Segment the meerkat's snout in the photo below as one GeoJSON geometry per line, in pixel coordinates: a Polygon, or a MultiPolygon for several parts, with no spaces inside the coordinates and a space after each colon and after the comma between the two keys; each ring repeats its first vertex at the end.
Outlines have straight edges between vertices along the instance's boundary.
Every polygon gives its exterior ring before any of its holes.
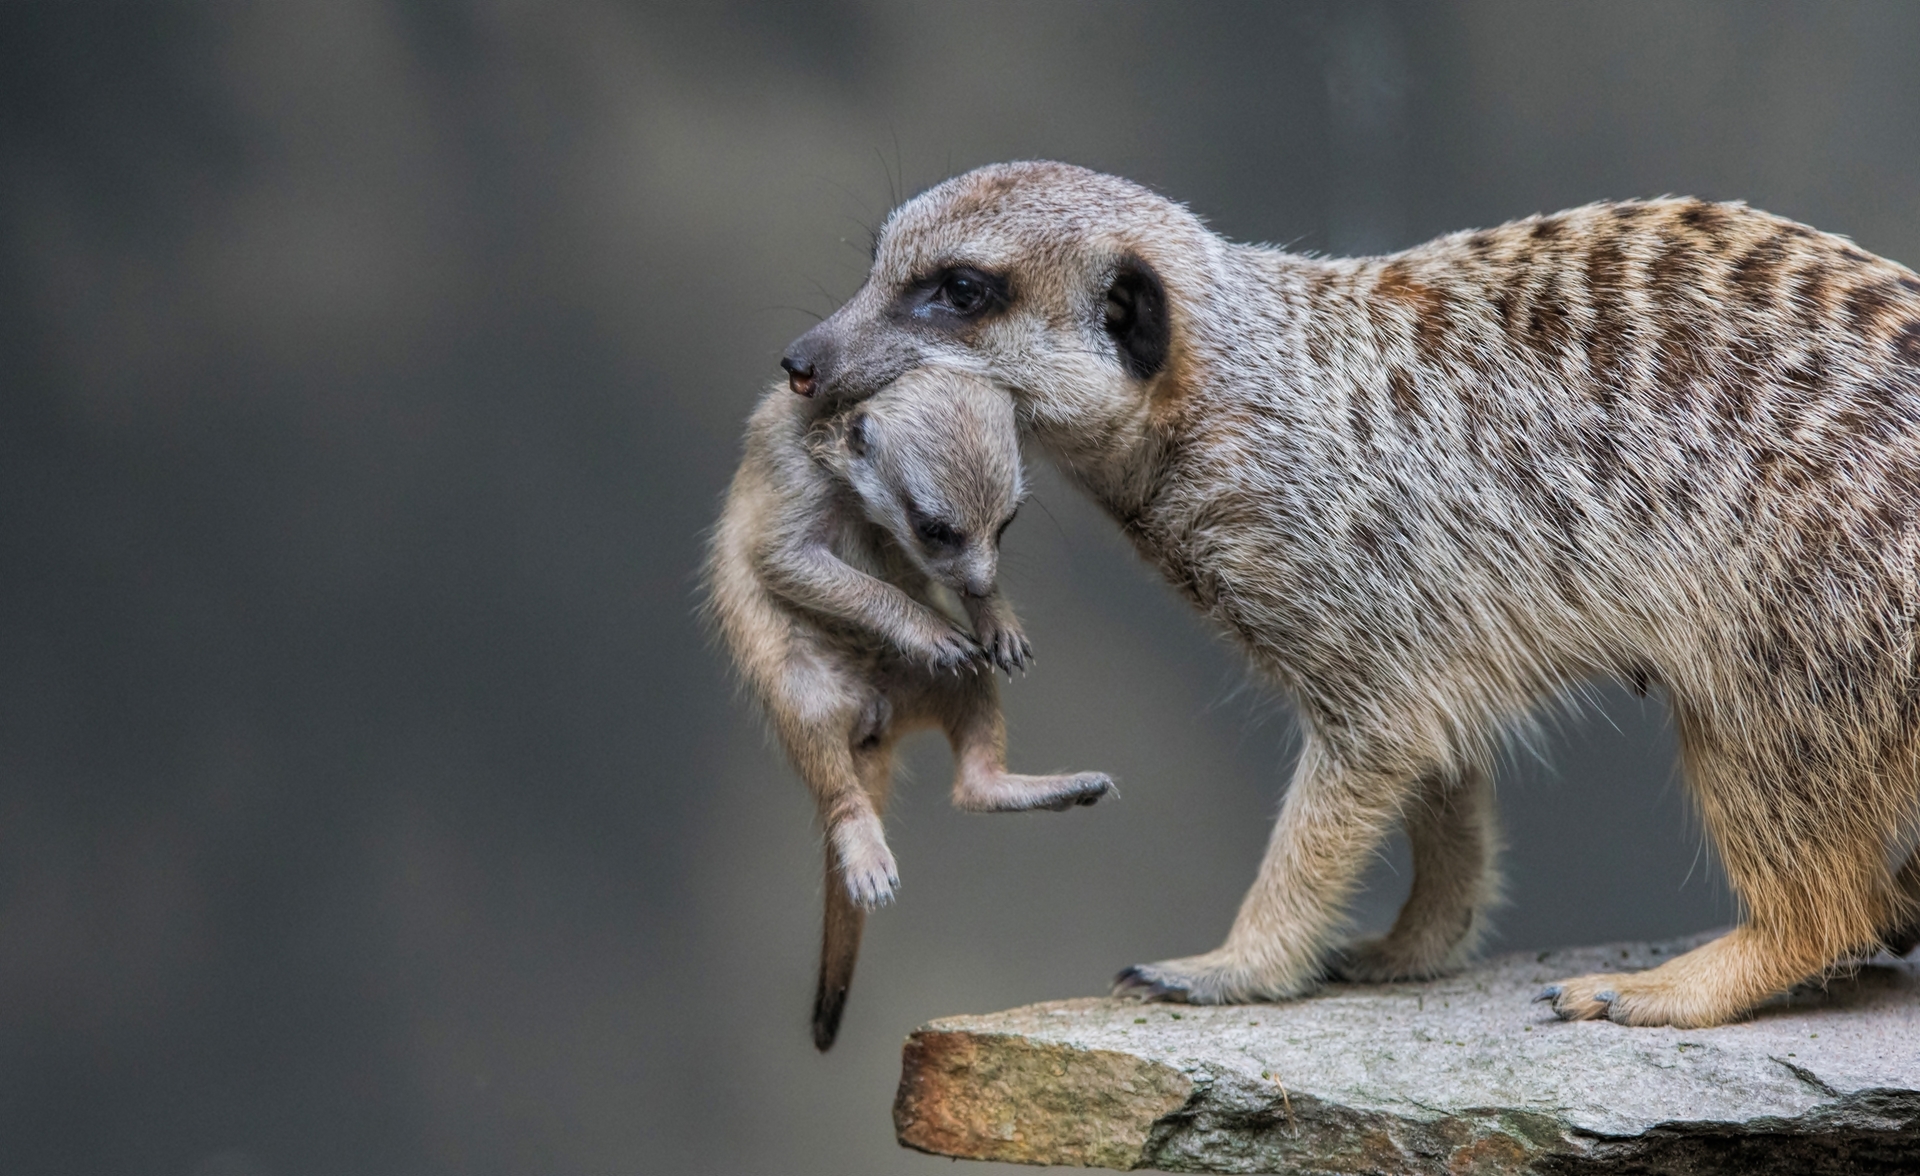
{"type": "Polygon", "coordinates": [[[997,552],[990,543],[980,542],[970,546],[969,550],[957,561],[954,570],[958,581],[957,586],[964,594],[977,598],[983,598],[992,594],[997,578],[997,552]]]}
{"type": "Polygon", "coordinates": [[[780,365],[788,374],[789,389],[796,394],[805,397],[812,397],[814,390],[816,365],[804,359],[796,359],[790,350],[789,354],[783,357],[780,365]]]}
{"type": "Polygon", "coordinates": [[[780,367],[787,373],[790,390],[803,397],[812,398],[826,380],[821,379],[831,367],[833,344],[828,320],[817,324],[790,343],[780,362],[780,367]]]}

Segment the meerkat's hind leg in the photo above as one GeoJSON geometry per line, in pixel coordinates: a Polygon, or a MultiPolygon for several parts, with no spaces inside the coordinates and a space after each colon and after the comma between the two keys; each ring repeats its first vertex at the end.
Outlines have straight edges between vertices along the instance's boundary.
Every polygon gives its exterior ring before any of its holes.
{"type": "Polygon", "coordinates": [[[898,737],[893,706],[884,690],[867,690],[855,723],[847,738],[849,756],[858,787],[837,812],[826,816],[828,832],[848,895],[854,903],[869,910],[890,902],[900,883],[895,860],[887,844],[881,819],[891,787],[894,743],[898,737]]]}
{"type": "Polygon", "coordinates": [[[852,902],[865,909],[871,910],[891,902],[900,884],[896,861],[887,844],[879,815],[871,805],[849,808],[831,820],[828,838],[839,867],[842,884],[852,902]]]}
{"type": "Polygon", "coordinates": [[[870,910],[890,900],[899,883],[895,860],[887,845],[878,807],[886,802],[884,790],[874,796],[855,761],[877,749],[863,723],[871,724],[876,713],[884,719],[885,703],[876,708],[865,690],[855,695],[831,674],[813,673],[793,677],[779,706],[773,707],[779,731],[798,770],[814,796],[826,836],[850,901],[870,910]]]}
{"type": "Polygon", "coordinates": [[[1788,756],[1768,757],[1730,753],[1725,742],[1710,743],[1681,723],[1689,777],[1698,794],[1706,824],[1720,850],[1730,880],[1748,913],[1742,924],[1723,937],[1644,972],[1583,975],[1551,985],[1539,995],[1564,1019],[1609,1019],[1623,1024],[1705,1028],[1737,1019],[1763,1001],[1823,972],[1864,945],[1879,942],[1898,905],[1885,859],[1887,831],[1858,818],[1882,802],[1866,793],[1875,786],[1868,773],[1821,780],[1780,780],[1779,774],[1795,771],[1788,756]],[[1818,799],[1784,821],[1774,797],[1783,792],[1818,799]]]}
{"type": "Polygon", "coordinates": [[[1459,965],[1475,949],[1486,928],[1485,910],[1498,900],[1498,880],[1495,862],[1500,848],[1490,772],[1476,766],[1428,776],[1412,801],[1404,822],[1413,860],[1412,888],[1387,935],[1350,944],[1330,958],[1331,974],[1348,981],[1379,982],[1433,978],[1459,965]]]}
{"type": "Polygon", "coordinates": [[[1087,772],[1040,776],[1012,774],[1005,770],[1005,726],[998,702],[996,683],[987,674],[946,683],[942,691],[944,720],[956,761],[953,801],[955,807],[968,812],[1011,812],[1041,809],[1060,811],[1079,805],[1090,805],[1114,791],[1113,780],[1103,772],[1087,772]]]}

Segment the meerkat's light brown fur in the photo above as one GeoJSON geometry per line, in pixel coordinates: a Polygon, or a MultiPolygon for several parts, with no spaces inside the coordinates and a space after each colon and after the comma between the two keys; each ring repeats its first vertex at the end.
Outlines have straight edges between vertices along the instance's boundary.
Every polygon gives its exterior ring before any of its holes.
{"type": "Polygon", "coordinates": [[[1430,976],[1469,946],[1493,890],[1492,765],[1504,732],[1582,680],[1611,675],[1670,699],[1692,793],[1745,910],[1733,933],[1648,972],[1572,977],[1542,994],[1565,1017],[1690,1026],[1719,1024],[1855,952],[1914,944],[1920,859],[1907,860],[1920,793],[1920,277],[1849,242],[1743,206],[1676,199],[1596,205],[1443,238],[1388,257],[1325,260],[1223,241],[1183,207],[1121,179],[1042,162],[988,167],[932,188],[889,218],[862,291],[788,351],[793,387],[830,402],[852,401],[925,362],[970,369],[1013,388],[1026,428],[1188,598],[1221,624],[1298,707],[1306,738],[1264,863],[1221,949],[1123,972],[1122,991],[1208,1003],[1303,993],[1330,969],[1366,978],[1430,976]],[[1387,937],[1340,950],[1338,920],[1368,854],[1394,822],[1405,821],[1417,865],[1411,898],[1387,937]]]}
{"type": "Polygon", "coordinates": [[[881,825],[899,739],[917,729],[936,726],[946,733],[957,757],[952,801],[965,811],[1002,812],[1091,804],[1112,788],[1105,774],[1022,776],[1005,771],[1005,734],[990,666],[1009,671],[1024,666],[1032,652],[996,577],[1000,539],[1025,493],[1012,403],[1005,391],[978,377],[921,367],[854,410],[828,415],[780,387],[770,390],[749,423],[745,454],[711,544],[705,584],[711,613],[750,690],[764,705],[774,730],[816,798],[826,835],[827,877],[820,973],[813,1020],[814,1043],[824,1051],[834,1040],[858,951],[865,910],[891,900],[899,878],[881,825]],[[970,634],[940,609],[939,588],[955,593],[973,628],[970,634]]]}

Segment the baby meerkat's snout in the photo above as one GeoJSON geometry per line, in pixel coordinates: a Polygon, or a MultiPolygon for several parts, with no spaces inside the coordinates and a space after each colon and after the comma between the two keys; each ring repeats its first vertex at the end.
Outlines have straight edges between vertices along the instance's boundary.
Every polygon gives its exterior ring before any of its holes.
{"type": "Polygon", "coordinates": [[[968,550],[956,563],[955,570],[958,581],[956,586],[962,594],[976,598],[985,598],[993,593],[997,578],[997,552],[990,541],[977,541],[969,546],[968,550]]]}

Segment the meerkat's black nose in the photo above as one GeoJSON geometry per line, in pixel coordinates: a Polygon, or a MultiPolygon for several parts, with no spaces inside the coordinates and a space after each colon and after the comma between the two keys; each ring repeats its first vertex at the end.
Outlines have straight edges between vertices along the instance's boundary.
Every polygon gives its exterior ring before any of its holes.
{"type": "Polygon", "coordinates": [[[811,362],[803,358],[797,359],[791,354],[782,358],[780,365],[788,374],[789,387],[795,393],[804,397],[810,397],[814,394],[815,368],[811,362]]]}
{"type": "Polygon", "coordinates": [[[780,366],[788,373],[789,386],[794,393],[804,397],[834,392],[836,347],[832,327],[824,321],[792,341],[785,350],[780,366]]]}

